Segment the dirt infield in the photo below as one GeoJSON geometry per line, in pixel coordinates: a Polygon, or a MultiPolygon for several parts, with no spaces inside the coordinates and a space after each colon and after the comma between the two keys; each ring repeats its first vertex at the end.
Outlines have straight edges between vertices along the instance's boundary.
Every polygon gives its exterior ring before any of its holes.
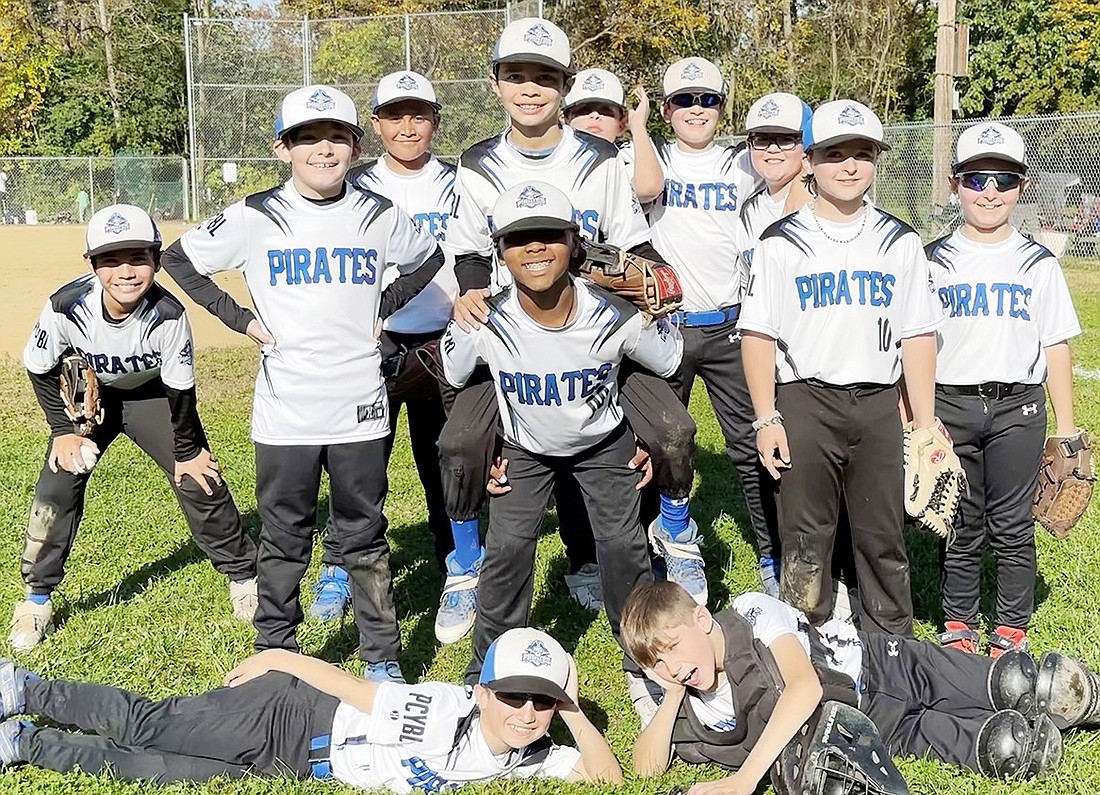
{"type": "MultiPolygon", "coordinates": [[[[46,299],[57,288],[86,271],[87,265],[81,256],[84,250],[84,228],[80,226],[43,226],[0,226],[0,270],[4,275],[7,310],[0,315],[0,355],[18,359],[46,299]]],[[[251,344],[246,338],[226,328],[205,310],[194,305],[168,277],[158,274],[158,280],[185,302],[189,311],[196,345],[204,347],[232,347],[251,344]]],[[[219,275],[216,281],[243,304],[251,305],[243,281],[237,273],[219,275]]],[[[169,224],[160,227],[166,246],[180,236],[189,226],[182,224],[169,224]]]]}

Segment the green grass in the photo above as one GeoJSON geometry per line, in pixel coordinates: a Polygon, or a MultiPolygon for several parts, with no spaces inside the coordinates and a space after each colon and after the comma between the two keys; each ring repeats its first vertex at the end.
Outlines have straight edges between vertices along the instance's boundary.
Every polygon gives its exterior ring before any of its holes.
{"type": "MultiPolygon", "coordinates": [[[[218,685],[225,671],[251,652],[252,631],[230,617],[225,584],[190,542],[186,525],[163,476],[128,440],[119,440],[98,466],[89,493],[84,523],[68,567],[68,576],[55,598],[62,624],[58,632],[19,662],[48,676],[74,678],[127,687],[154,697],[199,692],[218,685]]],[[[393,458],[388,506],[398,609],[405,648],[406,676],[458,681],[470,654],[468,641],[440,649],[434,641],[433,622],[441,580],[434,566],[420,489],[403,429],[393,458]]],[[[558,536],[548,533],[540,543],[533,623],[552,632],[578,655],[583,705],[624,762],[638,727],[619,671],[620,656],[603,614],[597,616],[573,605],[563,584],[564,561],[558,536]]],[[[1095,507],[1067,541],[1057,542],[1040,530],[1038,606],[1031,635],[1035,649],[1061,648],[1100,667],[1100,521],[1095,507]]],[[[758,584],[746,515],[704,390],[697,388],[691,410],[699,422],[699,458],[693,514],[707,532],[706,554],[713,606],[723,607],[731,597],[758,584]]],[[[10,360],[0,363],[0,384],[6,397],[0,406],[0,519],[7,530],[0,538],[0,599],[7,606],[20,599],[19,558],[28,508],[46,443],[46,427],[20,365],[10,360]]],[[[201,351],[197,359],[204,423],[250,530],[256,532],[253,457],[248,431],[254,354],[243,349],[201,351]]],[[[1100,733],[1068,734],[1064,765],[1054,777],[1030,784],[1000,784],[933,762],[903,760],[901,766],[914,793],[1100,793],[1100,733]]],[[[143,792],[148,788],[85,775],[66,776],[27,768],[0,774],[0,793],[116,795],[143,792]]],[[[1077,365],[1100,370],[1100,269],[1081,267],[1068,273],[1086,333],[1074,343],[1077,365]]],[[[936,547],[926,534],[910,537],[919,635],[931,637],[940,618],[936,547]]],[[[300,635],[304,650],[358,671],[354,625],[348,620],[338,626],[306,623],[300,635]]],[[[348,791],[325,783],[255,780],[172,787],[171,791],[283,795],[348,791]]],[[[721,775],[720,770],[678,764],[662,779],[641,780],[629,775],[624,793],[660,793],[721,775]]],[[[1078,380],[1076,398],[1078,423],[1100,434],[1100,381],[1078,380]]],[[[603,789],[526,782],[488,786],[492,792],[597,792],[603,789]]],[[[320,557],[318,548],[309,577],[315,576],[320,557]]],[[[565,740],[564,727],[556,724],[555,733],[565,740]]],[[[984,605],[990,604],[988,578],[984,605]]]]}

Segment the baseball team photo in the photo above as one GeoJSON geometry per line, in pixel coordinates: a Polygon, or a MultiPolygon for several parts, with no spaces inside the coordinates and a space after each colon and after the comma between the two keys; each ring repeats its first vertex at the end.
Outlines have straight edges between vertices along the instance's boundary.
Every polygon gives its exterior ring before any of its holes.
{"type": "Polygon", "coordinates": [[[22,794],[440,792],[449,791],[742,795],[1066,794],[1100,791],[1100,550],[1093,437],[1100,429],[1100,11],[1087,4],[939,0],[763,5],[745,0],[581,4],[575,0],[372,0],[167,3],[162,0],[82,0],[74,6],[8,3],[0,25],[0,242],[9,301],[1,319],[0,566],[0,790],[22,794]]]}

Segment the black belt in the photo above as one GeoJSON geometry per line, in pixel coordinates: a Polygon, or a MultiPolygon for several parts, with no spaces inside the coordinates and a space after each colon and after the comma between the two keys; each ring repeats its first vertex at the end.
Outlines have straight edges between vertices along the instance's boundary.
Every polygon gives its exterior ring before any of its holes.
{"type": "Polygon", "coordinates": [[[955,396],[977,396],[989,399],[999,399],[1026,391],[1036,385],[1016,383],[987,382],[973,385],[943,385],[937,384],[936,390],[944,395],[955,396]]]}

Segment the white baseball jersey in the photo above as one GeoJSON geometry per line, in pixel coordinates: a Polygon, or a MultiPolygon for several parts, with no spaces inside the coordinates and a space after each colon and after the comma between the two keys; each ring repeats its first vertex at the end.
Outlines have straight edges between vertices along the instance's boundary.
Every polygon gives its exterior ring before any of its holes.
{"type": "Polygon", "coordinates": [[[741,252],[738,242],[740,203],[752,192],[758,180],[752,169],[748,151],[741,148],[713,145],[702,152],[686,151],[672,141],[654,141],[664,178],[664,190],[647,208],[653,246],[674,267],[683,291],[683,310],[688,311],[706,311],[739,304],[743,298],[741,252]]]}
{"type": "Polygon", "coordinates": [[[901,377],[901,339],[935,331],[944,319],[918,234],[906,224],[868,203],[865,207],[866,219],[840,225],[815,217],[810,205],[768,227],[754,252],[750,284],[738,323],[739,328],[775,338],[777,382],[813,380],[839,386],[864,383],[893,384],[901,377]]]}
{"type": "MultiPolygon", "coordinates": [[[[809,657],[810,643],[806,628],[810,624],[803,613],[783,602],[761,593],[749,592],[735,598],[729,606],[749,622],[753,636],[769,647],[782,635],[795,635],[809,657]]],[[[848,675],[858,686],[862,673],[863,643],[852,625],[837,619],[831,619],[818,628],[819,637],[826,650],[825,662],[830,669],[848,675]]],[[[719,672],[717,686],[714,691],[706,692],[688,688],[687,697],[696,716],[709,728],[720,731],[733,731],[737,724],[729,679],[719,672]]]]}
{"type": "Polygon", "coordinates": [[[409,217],[385,197],[349,185],[344,197],[332,204],[317,205],[300,196],[292,182],[245,198],[181,237],[182,247],[198,272],[207,276],[233,268],[243,272],[258,318],[276,342],[263,347],[253,403],[252,439],[270,445],[311,445],[344,443],[383,438],[388,434],[388,405],[375,330],[383,287],[396,277],[389,271],[412,272],[434,252],[437,244],[429,234],[417,230],[409,217]]]}
{"type": "Polygon", "coordinates": [[[71,349],[83,356],[94,370],[101,384],[120,389],[132,389],[159,377],[166,386],[179,390],[189,389],[195,385],[192,335],[187,314],[181,302],[158,284],[153,284],[133,311],[121,321],[110,320],[103,305],[103,288],[96,275],[89,273],[60,288],[46,302],[24,350],[23,361],[27,371],[41,375],[54,368],[65,353],[71,349]]]}
{"type": "Polygon", "coordinates": [[[586,239],[628,249],[650,240],[650,233],[615,145],[565,125],[561,140],[550,155],[540,158],[524,155],[508,142],[504,133],[471,146],[461,156],[456,179],[457,205],[448,233],[449,244],[456,254],[473,253],[494,258],[492,285],[493,289],[513,283],[510,273],[497,263],[490,235],[493,229],[491,214],[497,198],[508,189],[525,180],[544,181],[562,190],[570,198],[581,235],[586,239]]]}
{"type": "Polygon", "coordinates": [[[777,201],[769,192],[766,185],[757,190],[742,203],[739,215],[739,245],[745,265],[751,269],[752,254],[756,245],[767,228],[784,216],[787,196],[785,191],[777,201]]]}
{"type": "Polygon", "coordinates": [[[449,321],[454,301],[458,294],[458,285],[454,270],[454,258],[446,243],[447,228],[455,200],[454,187],[456,168],[450,164],[431,156],[426,165],[413,175],[398,174],[389,167],[384,156],[352,171],[349,177],[354,184],[388,198],[411,217],[417,228],[428,233],[439,242],[447,259],[431,282],[407,304],[384,321],[384,329],[395,333],[418,334],[441,331],[449,321]]]}
{"type": "Polygon", "coordinates": [[[926,250],[946,318],[939,330],[940,348],[937,360],[937,383],[953,385],[971,385],[991,381],[1009,383],[1042,384],[1047,376],[1045,348],[1079,335],[1082,331],[1060,264],[1048,249],[1015,231],[1003,242],[985,245],[968,239],[960,230],[929,245],[926,250]]]}
{"type": "Polygon", "coordinates": [[[408,793],[417,790],[434,792],[501,778],[567,778],[577,766],[581,756],[575,748],[555,745],[548,735],[521,749],[497,755],[490,750],[482,732],[472,688],[433,681],[408,685],[385,682],[378,685],[371,714],[342,703],[336,708],[331,733],[330,760],[333,776],[340,781],[362,789],[385,788],[393,792],[408,793]]]}
{"type": "Polygon", "coordinates": [[[618,368],[625,355],[664,378],[678,371],[684,345],[678,330],[665,320],[649,322],[632,304],[584,280],[573,279],[576,304],[570,323],[561,328],[546,328],[536,323],[521,306],[517,291],[510,287],[490,300],[489,321],[468,333],[452,322],[440,345],[445,375],[456,388],[464,385],[478,362],[487,363],[494,379],[504,436],[508,442],[532,453],[557,456],[573,455],[592,447],[620,425],[624,417],[618,401],[618,368]]]}

